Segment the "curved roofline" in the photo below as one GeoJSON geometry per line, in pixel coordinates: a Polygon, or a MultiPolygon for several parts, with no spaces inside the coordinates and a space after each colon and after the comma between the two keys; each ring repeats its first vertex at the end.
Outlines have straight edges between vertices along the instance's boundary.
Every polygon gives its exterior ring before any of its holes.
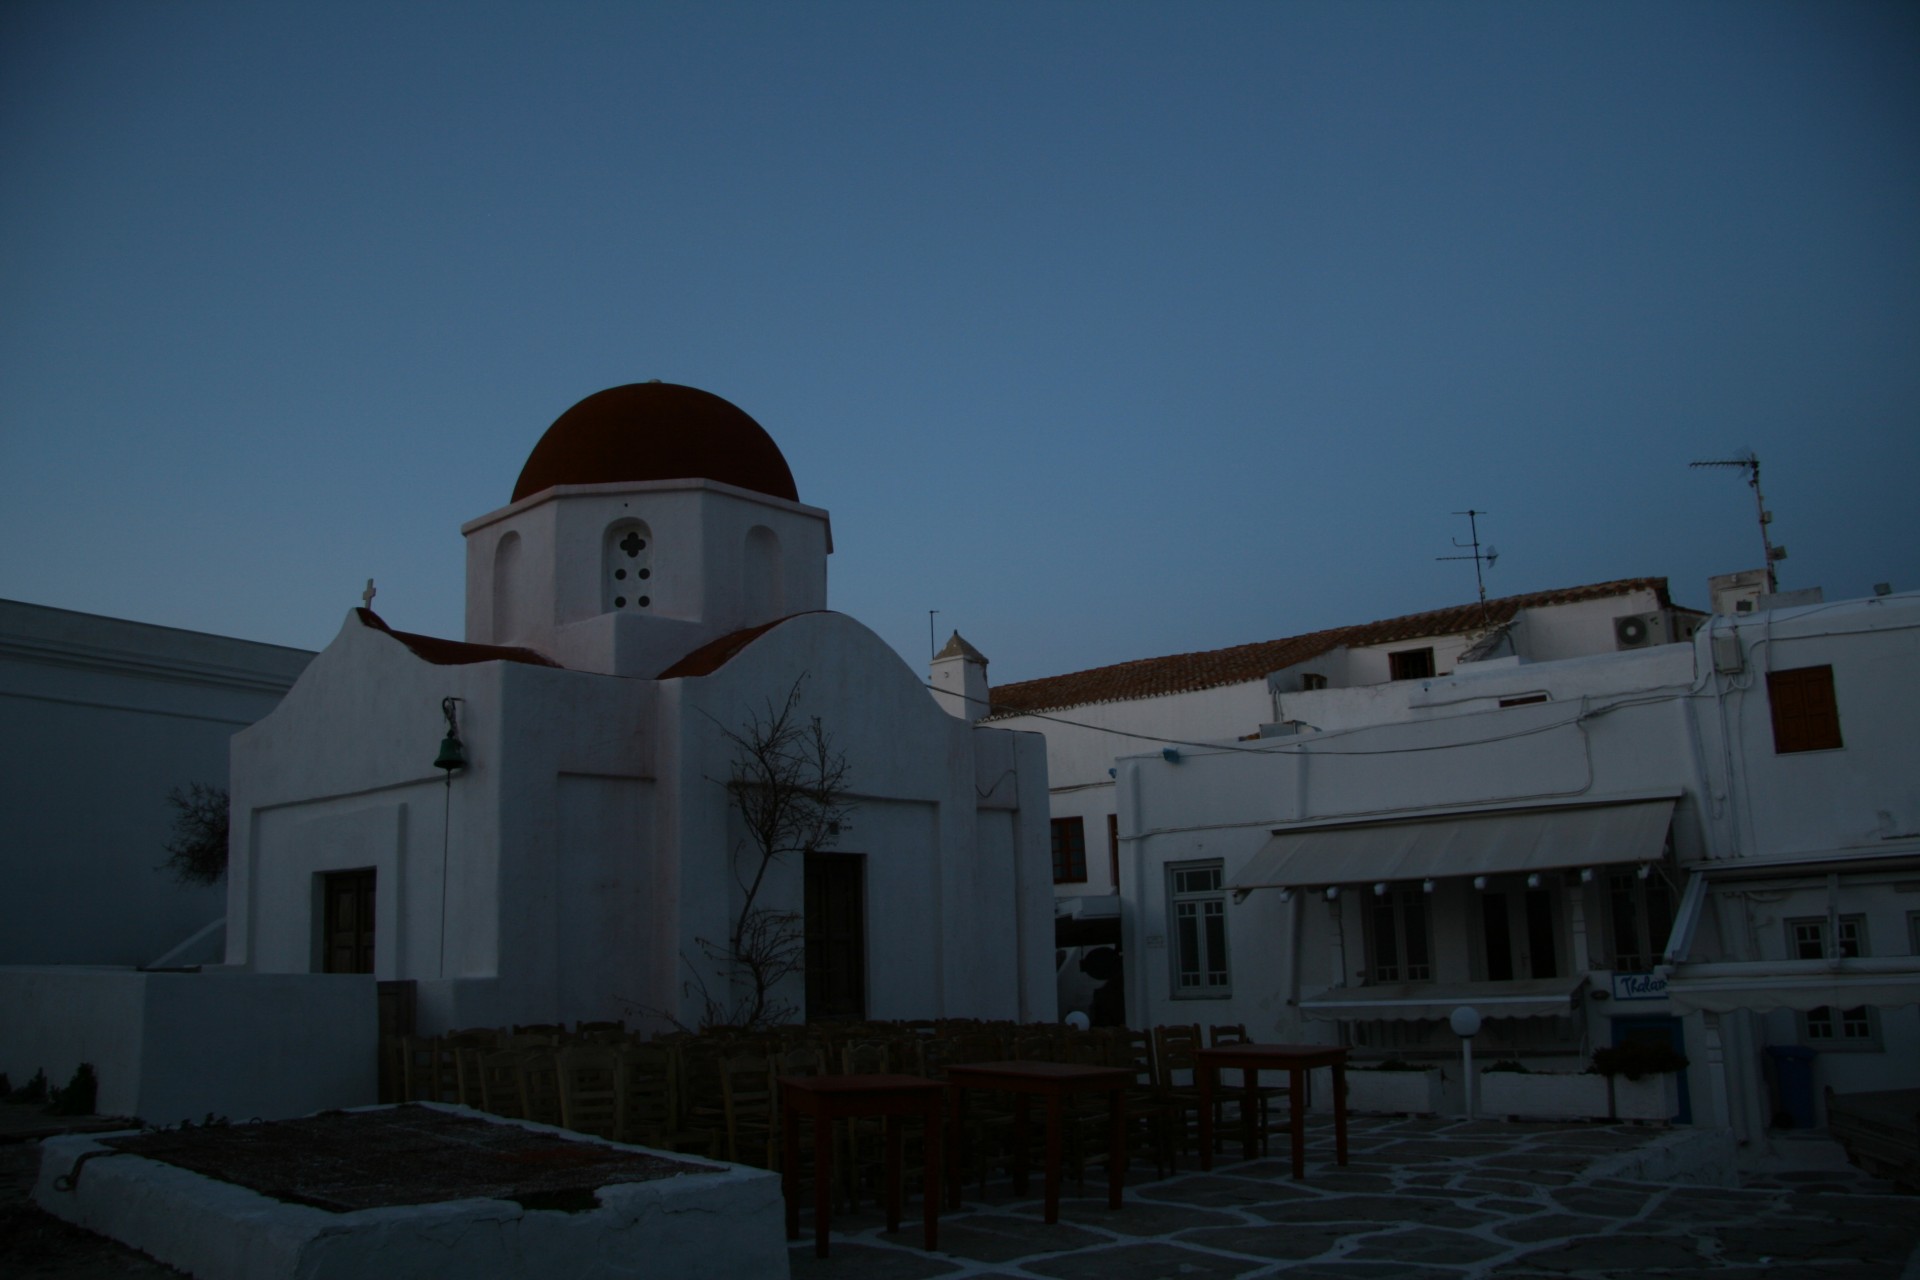
{"type": "Polygon", "coordinates": [[[804,611],[779,618],[767,623],[733,632],[713,640],[689,653],[654,678],[660,680],[702,677],[713,674],[759,638],[783,624],[798,618],[834,612],[825,609],[804,611]]]}
{"type": "Polygon", "coordinates": [[[464,665],[494,661],[504,661],[561,669],[561,664],[530,648],[511,646],[498,646],[451,640],[395,630],[369,608],[357,607],[354,612],[365,627],[388,634],[423,660],[435,665],[464,665]]]}
{"type": "Polygon", "coordinates": [[[655,379],[605,388],[579,399],[551,422],[529,453],[511,493],[514,502],[560,484],[700,478],[717,479],[775,497],[799,501],[792,471],[777,443],[759,422],[734,403],[702,389],[655,379]]]}

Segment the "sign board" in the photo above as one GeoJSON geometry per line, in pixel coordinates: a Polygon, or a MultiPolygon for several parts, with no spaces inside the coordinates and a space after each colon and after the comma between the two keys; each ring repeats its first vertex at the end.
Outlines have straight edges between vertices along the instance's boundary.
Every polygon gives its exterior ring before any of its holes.
{"type": "Polygon", "coordinates": [[[1619,1001],[1650,1000],[1663,1000],[1667,998],[1667,975],[1649,971],[1645,972],[1615,972],[1612,977],[1612,997],[1619,1001]]]}

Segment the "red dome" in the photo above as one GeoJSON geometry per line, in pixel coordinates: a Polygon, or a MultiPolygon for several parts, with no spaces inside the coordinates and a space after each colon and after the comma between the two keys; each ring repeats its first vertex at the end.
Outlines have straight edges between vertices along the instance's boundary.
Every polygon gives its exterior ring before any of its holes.
{"type": "Polygon", "coordinates": [[[532,450],[514,488],[513,502],[560,484],[592,484],[704,478],[797,502],[797,490],[787,463],[774,441],[754,419],[725,399],[694,388],[656,381],[614,387],[586,397],[557,418],[532,450]]]}

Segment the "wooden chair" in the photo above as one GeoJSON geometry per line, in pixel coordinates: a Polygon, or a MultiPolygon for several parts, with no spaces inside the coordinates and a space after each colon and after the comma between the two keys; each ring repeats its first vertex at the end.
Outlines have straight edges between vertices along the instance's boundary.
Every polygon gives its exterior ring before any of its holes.
{"type": "Polygon", "coordinates": [[[456,1103],[460,1100],[457,1056],[454,1048],[441,1037],[408,1036],[402,1041],[403,1087],[405,1100],[456,1103]]]}
{"type": "Polygon", "coordinates": [[[453,1055],[455,1066],[455,1100],[461,1104],[476,1109],[484,1109],[484,1100],[480,1077],[480,1057],[498,1047],[496,1033],[490,1030],[469,1030],[449,1033],[442,1040],[443,1046],[453,1055]]]}
{"type": "MultiPolygon", "coordinates": [[[[1083,1091],[1069,1094],[1065,1100],[1063,1120],[1067,1166],[1083,1184],[1087,1164],[1105,1164],[1109,1153],[1108,1127],[1109,1103],[1107,1094],[1083,1091]]],[[[1110,1052],[1109,1038],[1090,1032],[1069,1031],[1057,1037],[1054,1044],[1054,1060],[1070,1064],[1108,1067],[1110,1052]]]]}
{"type": "Polygon", "coordinates": [[[618,1130],[619,1050],[613,1046],[584,1044],[565,1047],[558,1052],[555,1064],[562,1125],[567,1129],[613,1140],[618,1130]]]}
{"type": "MultiPolygon", "coordinates": [[[[860,1188],[865,1177],[877,1169],[884,1158],[884,1120],[879,1117],[854,1117],[847,1120],[837,1134],[840,1152],[836,1159],[836,1168],[842,1175],[841,1187],[848,1209],[857,1208],[860,1188]]],[[[840,1075],[888,1074],[894,1070],[894,1046],[890,1040],[869,1035],[846,1039],[839,1046],[840,1075]]]]}
{"type": "MultiPolygon", "coordinates": [[[[1257,1079],[1255,1094],[1258,1109],[1254,1118],[1256,1139],[1259,1152],[1264,1156],[1268,1149],[1271,1103],[1273,1099],[1288,1096],[1288,1086],[1257,1079]]],[[[1244,1095],[1240,1089],[1228,1087],[1227,1080],[1221,1080],[1215,1092],[1214,1119],[1215,1153],[1224,1149],[1229,1137],[1229,1129],[1225,1123],[1226,1109],[1230,1101],[1236,1107],[1243,1104],[1244,1095]]],[[[1208,1029],[1209,1046],[1251,1042],[1244,1024],[1211,1024],[1208,1029]]]]}
{"type": "Polygon", "coordinates": [[[624,1021],[581,1021],[576,1023],[573,1030],[564,1037],[563,1044],[599,1044],[617,1047],[625,1043],[627,1036],[624,1021]]]}
{"type": "Polygon", "coordinates": [[[621,1048],[618,1058],[616,1137],[618,1141],[673,1151],[716,1155],[716,1131],[691,1127],[684,1116],[674,1054],[668,1044],[644,1043],[621,1048]]]}
{"type": "Polygon", "coordinates": [[[726,1146],[726,1108],[721,1076],[724,1041],[703,1035],[671,1042],[680,1120],[684,1128],[712,1133],[715,1153],[723,1157],[726,1146]]]}
{"type": "Polygon", "coordinates": [[[844,1041],[840,1047],[840,1060],[841,1074],[850,1075],[890,1073],[893,1069],[894,1057],[892,1043],[886,1039],[861,1038],[844,1041]]]}
{"type": "Polygon", "coordinates": [[[522,1119],[559,1126],[564,1123],[560,1103],[557,1051],[551,1048],[536,1048],[522,1051],[519,1066],[522,1119]]]}
{"type": "Polygon", "coordinates": [[[521,1062],[524,1051],[511,1049],[495,1049],[477,1053],[477,1072],[482,1096],[481,1109],[489,1113],[509,1119],[525,1118],[520,1083],[521,1062]]]}
{"type": "Polygon", "coordinates": [[[815,1076],[828,1074],[828,1056],[822,1045],[815,1041],[795,1040],[784,1045],[774,1054],[776,1076],[815,1076]]]}
{"type": "Polygon", "coordinates": [[[1150,1033],[1121,1026],[1096,1030],[1093,1034],[1105,1034],[1108,1042],[1108,1064],[1132,1070],[1134,1079],[1125,1092],[1129,1150],[1136,1155],[1144,1154],[1153,1162],[1157,1176],[1163,1176],[1172,1166],[1169,1108],[1161,1093],[1150,1033]]]}
{"type": "Polygon", "coordinates": [[[727,1159],[765,1169],[778,1169],[780,1131],[776,1110],[776,1090],[771,1062],[763,1052],[728,1056],[720,1064],[720,1075],[725,1121],[727,1159]]]}
{"type": "Polygon", "coordinates": [[[1171,1131],[1169,1135],[1171,1149],[1186,1152],[1196,1139],[1200,1109],[1200,1099],[1194,1052],[1202,1043],[1198,1024],[1156,1026],[1153,1030],[1154,1057],[1158,1089],[1171,1131]]]}

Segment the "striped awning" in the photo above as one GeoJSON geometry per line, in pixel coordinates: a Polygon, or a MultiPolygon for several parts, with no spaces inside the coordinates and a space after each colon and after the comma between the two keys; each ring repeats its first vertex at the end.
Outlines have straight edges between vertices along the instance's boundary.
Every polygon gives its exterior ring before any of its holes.
{"type": "Polygon", "coordinates": [[[1279,830],[1232,880],[1230,888],[1303,887],[1418,880],[1447,876],[1534,872],[1623,863],[1654,862],[1662,856],[1676,800],[1665,797],[1573,806],[1513,809],[1279,830]]]}

